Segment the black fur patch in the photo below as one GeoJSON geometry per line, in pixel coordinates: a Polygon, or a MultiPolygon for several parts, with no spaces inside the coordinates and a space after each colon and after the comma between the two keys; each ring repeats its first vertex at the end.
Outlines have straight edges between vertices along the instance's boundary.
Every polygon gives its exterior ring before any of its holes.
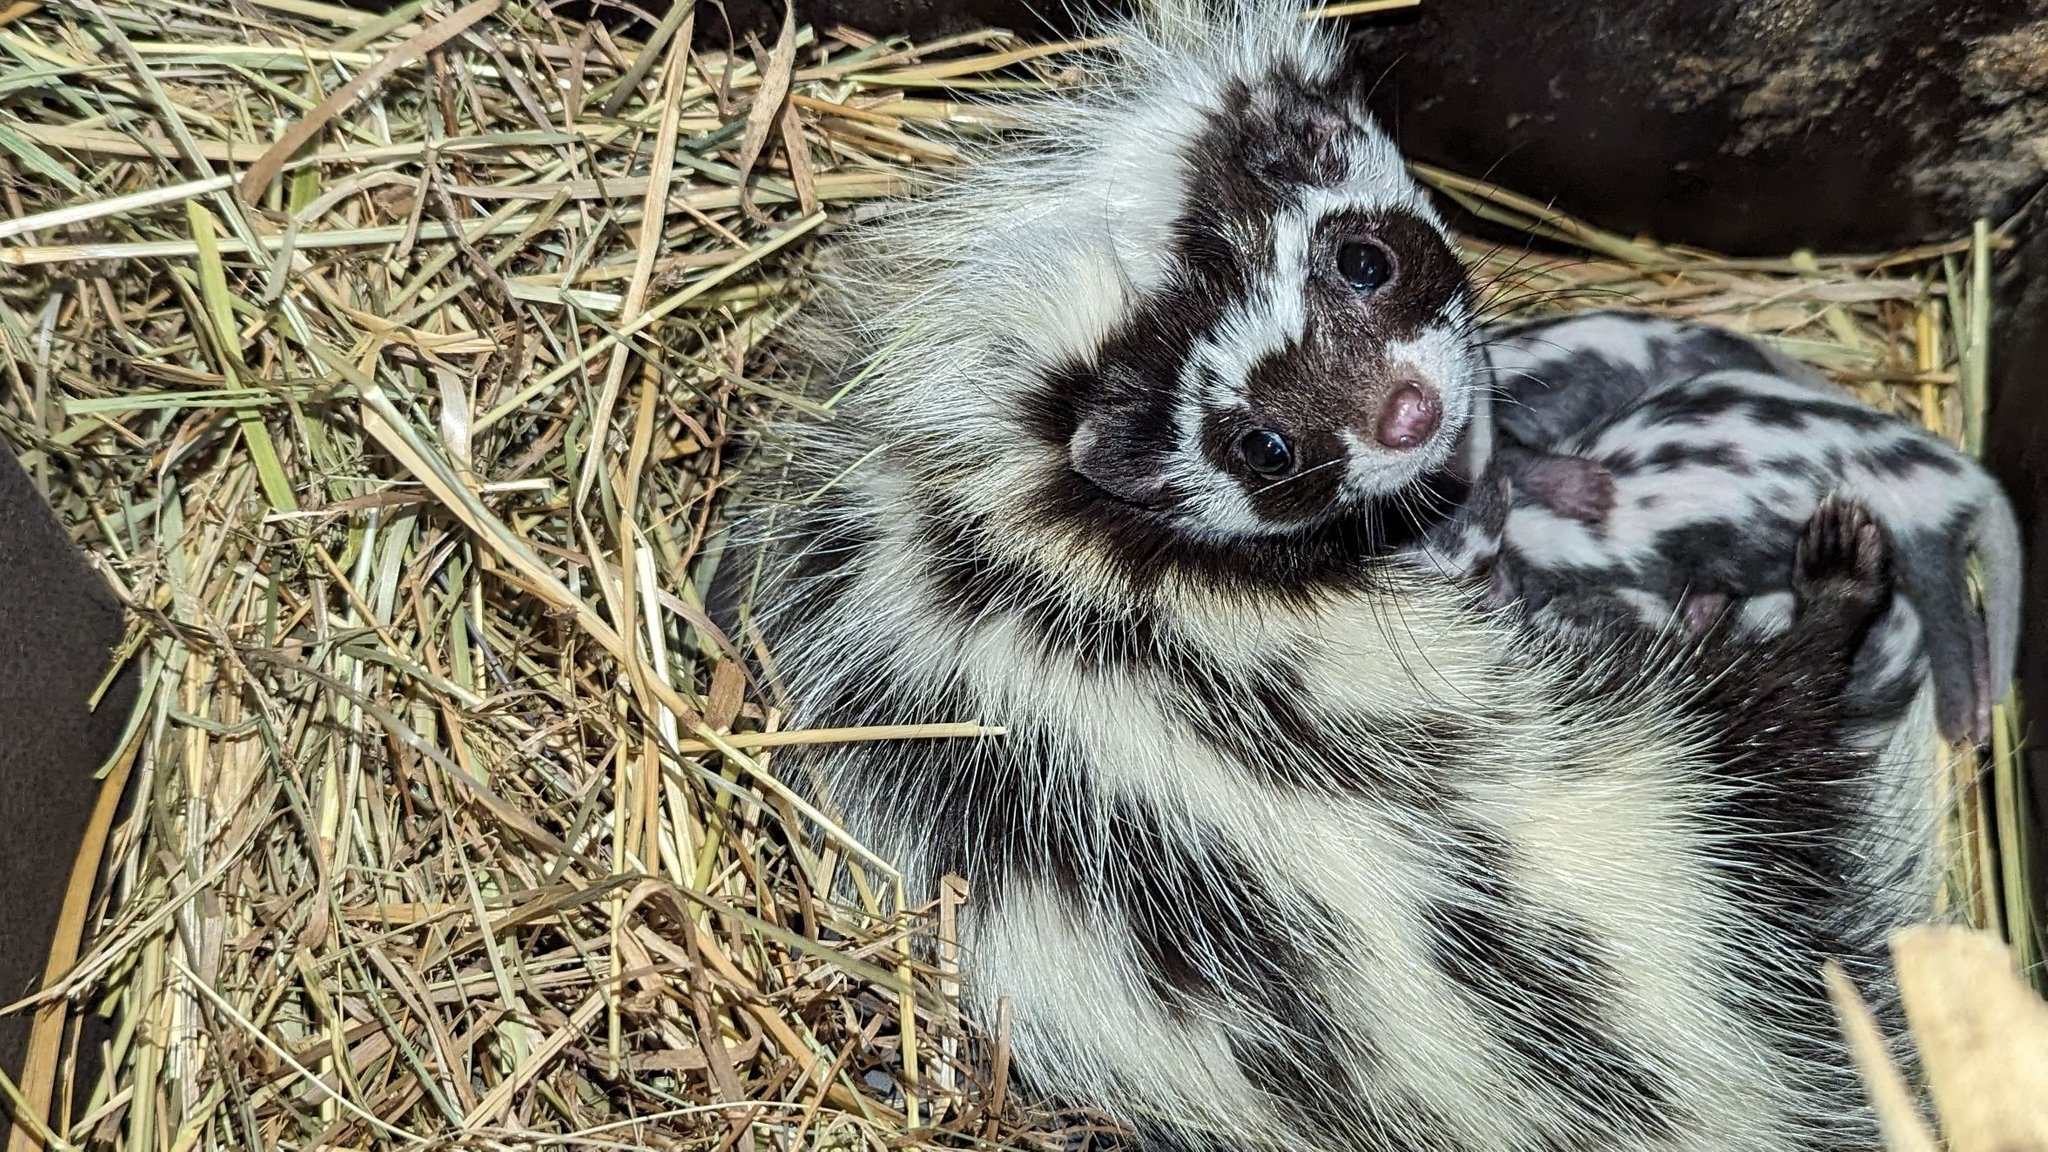
{"type": "Polygon", "coordinates": [[[1372,295],[1363,315],[1371,333],[1380,340],[1389,342],[1413,339],[1431,327],[1441,326],[1460,305],[1469,307],[1473,292],[1465,268],[1434,226],[1412,213],[1399,210],[1373,213],[1342,212],[1326,217],[1318,230],[1318,257],[1327,262],[1324,280],[1330,296],[1338,301],[1353,293],[1334,272],[1335,251],[1344,239],[1356,236],[1376,239],[1394,256],[1394,278],[1372,295]]]}
{"type": "Polygon", "coordinates": [[[1961,474],[1965,467],[1953,449],[1927,436],[1913,434],[1899,436],[1880,447],[1874,447],[1859,455],[1874,468],[1904,476],[1920,469],[1929,469],[1944,475],[1952,476],[1961,474]]]}
{"type": "Polygon", "coordinates": [[[1667,472],[1689,467],[1713,468],[1737,475],[1749,475],[1753,470],[1739,445],[1725,441],[1704,443],[1665,442],[1646,453],[1621,452],[1603,453],[1600,460],[1616,473],[1647,471],[1667,472]]]}
{"type": "Polygon", "coordinates": [[[1234,1057],[1253,1086],[1319,1129],[1335,1132],[1360,1103],[1351,1072],[1362,1052],[1350,1042],[1326,996],[1326,958],[1343,954],[1337,915],[1305,893],[1276,891],[1249,863],[1215,842],[1197,843],[1178,822],[1170,830],[1159,815],[1141,804],[1125,803],[1110,819],[1108,890],[1072,893],[1085,906],[1112,900],[1130,930],[1140,963],[1163,1003],[1187,1017],[1216,1014],[1239,1022],[1231,1043],[1234,1057]]]}
{"type": "Polygon", "coordinates": [[[1344,147],[1346,138],[1357,131],[1347,110],[1330,100],[1327,93],[1314,90],[1298,76],[1284,73],[1266,77],[1256,86],[1234,81],[1223,93],[1223,106],[1243,112],[1219,118],[1219,127],[1225,130],[1242,162],[1239,169],[1256,177],[1265,185],[1285,192],[1305,188],[1327,188],[1341,183],[1349,173],[1344,147]]]}
{"type": "Polygon", "coordinates": [[[1297,669],[1280,659],[1270,660],[1249,671],[1230,670],[1171,634],[1143,608],[1117,613],[1068,594],[1021,563],[1004,559],[981,544],[973,527],[935,509],[920,519],[919,538],[945,605],[965,624],[995,610],[1022,624],[1042,660],[1069,661],[1086,670],[1130,669],[1155,672],[1165,677],[1164,711],[1178,715],[1199,738],[1270,786],[1334,797],[1368,797],[1418,811],[1436,807],[1441,791],[1431,783],[1479,753],[1480,730],[1465,718],[1429,711],[1380,716],[1323,713],[1313,707],[1297,669]]]}
{"type": "Polygon", "coordinates": [[[1649,587],[1673,591],[1683,589],[1719,591],[1748,596],[1786,589],[1791,573],[1791,554],[1797,526],[1785,519],[1760,512],[1739,522],[1731,519],[1697,521],[1658,534],[1634,579],[1649,587]],[[1759,568],[1758,555],[1784,556],[1782,568],[1759,568]]]}
{"type": "Polygon", "coordinates": [[[1318,427],[1269,409],[1264,415],[1211,411],[1204,415],[1201,439],[1204,458],[1219,472],[1236,476],[1259,517],[1275,524],[1301,523],[1313,520],[1331,505],[1344,481],[1349,449],[1334,429],[1318,427]],[[1255,428],[1271,428],[1289,435],[1295,458],[1295,470],[1287,476],[1269,479],[1252,474],[1240,457],[1237,445],[1242,435],[1255,428]]]}
{"type": "Polygon", "coordinates": [[[1517,1057],[1515,1069],[1554,1092],[1570,1117],[1569,1148],[1589,1137],[1611,1141],[1631,1136],[1670,1137],[1692,1120],[1681,1112],[1672,1088],[1659,1071],[1635,1058],[1607,1024],[1607,1009],[1620,985],[1612,964],[1590,929],[1539,905],[1507,879],[1515,871],[1506,842],[1488,830],[1466,824],[1445,839],[1457,861],[1453,874],[1469,894],[1463,899],[1434,901],[1424,906],[1424,919],[1432,933],[1431,962],[1474,1000],[1475,1017],[1491,1026],[1498,1042],[1517,1057]]]}
{"type": "Polygon", "coordinates": [[[918,516],[916,536],[939,595],[939,606],[966,625],[995,614],[1005,615],[1020,624],[1042,660],[1071,661],[1085,670],[1154,665],[1163,645],[1153,614],[1140,606],[1122,613],[1073,595],[1034,568],[983,545],[981,527],[934,506],[918,516]]]}
{"type": "Polygon", "coordinates": [[[1164,656],[1178,693],[1172,702],[1196,734],[1222,755],[1242,765],[1266,786],[1331,798],[1366,799],[1421,820],[1440,807],[1446,798],[1441,782],[1478,754],[1482,727],[1458,717],[1432,711],[1379,715],[1319,711],[1308,703],[1309,692],[1292,667],[1274,660],[1248,673],[1230,672],[1190,652],[1169,650],[1164,656]]]}
{"type": "Polygon", "coordinates": [[[1194,534],[1171,514],[1138,509],[1116,502],[1080,475],[1069,473],[1052,478],[1032,499],[1032,509],[1041,519],[1035,530],[1076,539],[1104,556],[1140,597],[1167,578],[1189,579],[1218,595],[1267,594],[1298,602],[1331,592],[1356,591],[1374,587],[1379,573],[1374,561],[1415,545],[1454,509],[1465,485],[1447,473],[1431,476],[1400,496],[1345,510],[1311,528],[1257,537],[1218,540],[1194,534]]]}
{"type": "MultiPolygon", "coordinates": [[[[1084,890],[1105,852],[1100,829],[1084,817],[1096,807],[1093,783],[1084,770],[1052,778],[1048,766],[1068,762],[1056,754],[1052,736],[1041,728],[1014,726],[1001,738],[901,741],[885,755],[860,755],[858,771],[831,771],[834,797],[850,807],[863,806],[874,812],[916,811],[926,855],[919,861],[931,876],[954,872],[972,883],[977,900],[996,907],[1014,881],[1049,881],[1068,891],[1084,890]]],[[[912,687],[890,677],[849,682],[837,699],[817,701],[822,714],[852,725],[908,724],[975,716],[979,710],[965,692],[931,686],[912,687]]],[[[807,751],[795,759],[824,760],[860,753],[829,750],[807,751]]],[[[872,659],[878,667],[893,657],[879,650],[872,659]]]]}
{"type": "Polygon", "coordinates": [[[1897,426],[1896,418],[1856,402],[1819,393],[1797,397],[1761,393],[1715,374],[1692,381],[1684,388],[1656,392],[1644,398],[1631,413],[1644,422],[1659,424],[1701,423],[1729,412],[1739,413],[1754,425],[1799,432],[1820,421],[1868,432],[1897,426]]]}

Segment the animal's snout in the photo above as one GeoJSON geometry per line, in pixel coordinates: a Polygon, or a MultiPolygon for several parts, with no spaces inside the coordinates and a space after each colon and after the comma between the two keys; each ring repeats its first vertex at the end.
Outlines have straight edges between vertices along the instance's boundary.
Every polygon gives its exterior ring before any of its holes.
{"type": "Polygon", "coordinates": [[[1419,382],[1410,380],[1397,382],[1387,393],[1381,404],[1374,426],[1375,438],[1381,446],[1397,451],[1411,450],[1427,442],[1439,426],[1442,418],[1442,402],[1435,390],[1419,382]]]}

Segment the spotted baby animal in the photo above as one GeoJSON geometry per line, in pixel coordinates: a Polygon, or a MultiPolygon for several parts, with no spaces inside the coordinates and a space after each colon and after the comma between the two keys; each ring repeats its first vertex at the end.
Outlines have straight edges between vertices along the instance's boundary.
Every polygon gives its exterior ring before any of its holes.
{"type": "Polygon", "coordinates": [[[1860,654],[1852,699],[1877,722],[1895,717],[1931,674],[1943,729],[1951,738],[1988,737],[1991,708],[2011,683],[2019,628],[2020,542],[2014,517],[2000,486],[1979,464],[1926,430],[1859,403],[1807,366],[1725,329],[1632,312],[1596,311],[1506,325],[1486,332],[1482,388],[1464,467],[1489,473],[1464,512],[1432,537],[1433,554],[1451,572],[1485,574],[1496,602],[1520,599],[1531,612],[1566,625],[1616,613],[1699,629],[1728,612],[1737,627],[1763,633],[1783,627],[1789,613],[1793,550],[1821,500],[1835,493],[1861,504],[1883,525],[1893,544],[1900,595],[1860,654]],[[1966,563],[1974,550],[1983,565],[1985,611],[1980,612],[1966,584],[1966,563]]]}

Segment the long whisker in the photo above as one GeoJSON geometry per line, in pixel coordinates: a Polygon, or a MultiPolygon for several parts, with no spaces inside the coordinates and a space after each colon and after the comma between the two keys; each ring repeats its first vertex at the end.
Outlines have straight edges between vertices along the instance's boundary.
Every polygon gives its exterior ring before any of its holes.
{"type": "Polygon", "coordinates": [[[1318,464],[1293,475],[1277,480],[1257,489],[1258,493],[1263,494],[1275,491],[1287,485],[1295,482],[1324,469],[1337,466],[1343,463],[1341,457],[1318,464]]]}

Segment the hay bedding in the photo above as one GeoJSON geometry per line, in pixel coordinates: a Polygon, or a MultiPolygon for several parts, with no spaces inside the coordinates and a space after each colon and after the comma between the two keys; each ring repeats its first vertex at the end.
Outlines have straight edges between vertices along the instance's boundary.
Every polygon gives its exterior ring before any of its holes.
{"type": "MultiPolygon", "coordinates": [[[[800,860],[782,833],[806,812],[775,776],[776,749],[799,741],[973,733],[972,718],[934,716],[927,732],[781,733],[772,695],[745,682],[738,648],[704,619],[741,435],[769,420],[821,414],[764,350],[800,302],[807,247],[837,220],[1001,123],[973,94],[1062,82],[1072,45],[1031,47],[996,31],[929,44],[791,27],[731,55],[690,54],[691,8],[621,31],[498,0],[369,15],[308,0],[0,0],[0,427],[129,605],[143,700],[85,850],[107,879],[66,928],[95,927],[77,963],[27,1009],[41,1020],[18,1138],[138,1151],[311,1146],[767,1148],[1038,1145],[1049,1139],[1009,1092],[1001,1022],[958,1019],[947,947],[958,891],[936,907],[904,908],[888,867],[842,839],[800,860]],[[105,1073],[84,1079],[58,1047],[89,1009],[112,1014],[105,1073]],[[859,905],[826,902],[830,877],[851,874],[859,905]]],[[[1471,247],[1496,312],[1631,302],[1761,333],[1873,399],[1973,446],[1981,437],[1992,232],[1890,257],[1730,261],[1605,234],[1475,181],[1424,171],[1449,198],[1545,246],[1471,247]]],[[[1961,754],[1952,781],[1956,902],[2027,946],[2009,709],[1988,772],[1961,754]]]]}

